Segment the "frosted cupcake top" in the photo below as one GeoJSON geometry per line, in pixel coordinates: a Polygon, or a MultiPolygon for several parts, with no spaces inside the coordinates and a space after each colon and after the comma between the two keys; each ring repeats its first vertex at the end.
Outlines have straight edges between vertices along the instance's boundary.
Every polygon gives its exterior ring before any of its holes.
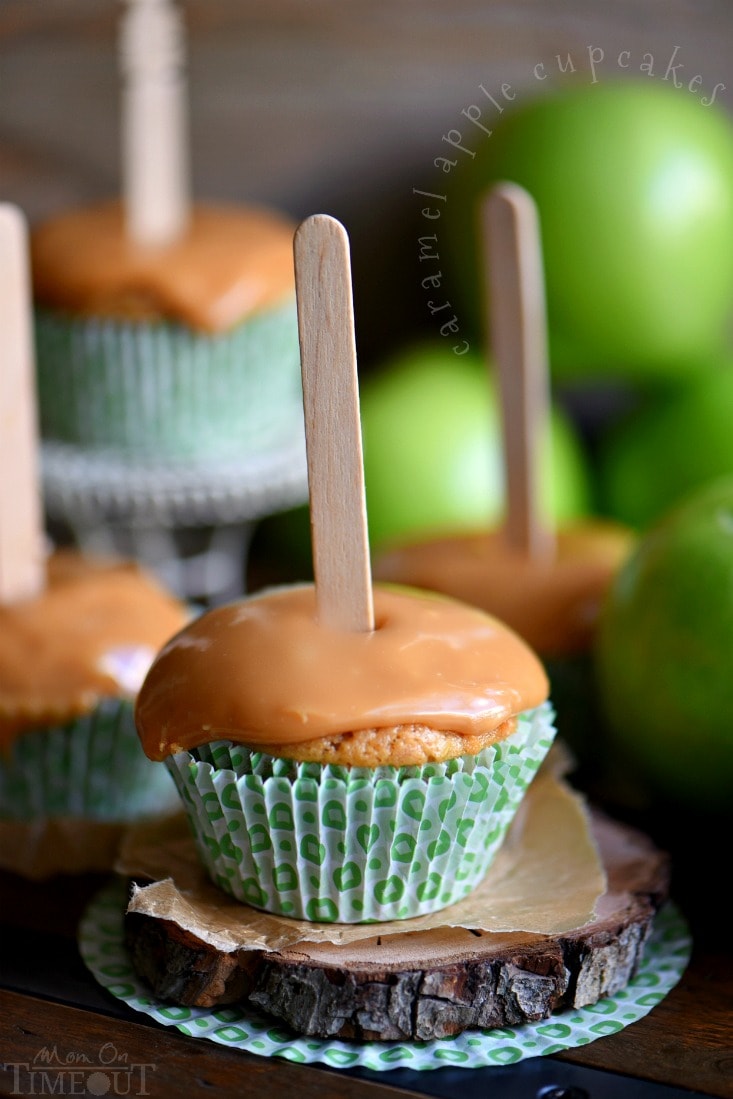
{"type": "Polygon", "coordinates": [[[245,318],[294,294],[293,237],[295,224],[285,216],[265,208],[197,204],[192,209],[189,227],[181,239],[164,246],[142,246],[129,239],[125,233],[123,209],[119,202],[106,202],[57,215],[36,226],[31,233],[31,265],[35,303],[80,315],[143,319],[172,319],[195,329],[212,333],[226,330],[245,318]]]}
{"type": "Polygon", "coordinates": [[[71,551],[59,551],[48,562],[46,588],[39,597],[0,607],[0,750],[20,734],[51,724],[63,723],[89,712],[105,697],[134,697],[157,650],[190,618],[186,607],[133,563],[85,557],[71,551]]]}
{"type": "Polygon", "coordinates": [[[380,579],[445,593],[495,614],[510,625],[544,657],[587,651],[591,644],[601,604],[614,573],[631,550],[634,538],[632,531],[617,523],[594,521],[559,529],[555,556],[551,560],[535,560],[514,551],[501,530],[442,537],[396,546],[375,562],[374,574],[380,579]]]}
{"type": "Polygon", "coordinates": [[[548,680],[539,658],[511,629],[477,609],[443,597],[402,588],[379,586],[374,589],[375,629],[372,633],[346,632],[323,627],[318,623],[314,586],[277,588],[205,613],[172,638],[158,654],[136,699],[136,721],[144,751],[153,760],[218,739],[229,739],[256,749],[269,750],[363,730],[417,724],[470,737],[506,726],[508,719],[543,702],[548,696],[548,680]]]}

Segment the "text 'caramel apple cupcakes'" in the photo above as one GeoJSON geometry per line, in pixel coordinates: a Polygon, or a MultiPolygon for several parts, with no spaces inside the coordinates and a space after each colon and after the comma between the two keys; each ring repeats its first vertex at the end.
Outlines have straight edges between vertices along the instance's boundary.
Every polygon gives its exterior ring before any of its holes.
{"type": "Polygon", "coordinates": [[[172,639],[155,660],[138,697],[135,716],[143,746],[150,759],[164,759],[176,782],[202,858],[214,882],[239,900],[272,912],[305,919],[350,922],[398,919],[436,911],[466,896],[481,880],[555,734],[544,669],[530,648],[497,620],[453,600],[394,587],[374,590],[375,631],[346,634],[318,623],[314,587],[277,588],[204,614],[172,639]]]}

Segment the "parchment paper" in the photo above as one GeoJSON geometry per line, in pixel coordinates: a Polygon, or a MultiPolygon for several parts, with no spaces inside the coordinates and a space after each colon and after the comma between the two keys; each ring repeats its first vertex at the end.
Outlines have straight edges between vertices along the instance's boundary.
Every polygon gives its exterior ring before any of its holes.
{"type": "Polygon", "coordinates": [[[494,932],[560,933],[580,927],[593,920],[596,905],[606,888],[606,876],[591,832],[586,802],[549,768],[538,775],[529,789],[508,836],[483,882],[464,900],[430,916],[373,924],[314,923],[270,915],[233,900],[211,883],[201,865],[185,817],[176,815],[161,824],[133,826],[123,839],[115,869],[126,877],[151,880],[149,885],[134,885],[128,911],[170,920],[220,951],[251,950],[282,951],[301,943],[348,944],[375,937],[454,927],[494,932]]]}

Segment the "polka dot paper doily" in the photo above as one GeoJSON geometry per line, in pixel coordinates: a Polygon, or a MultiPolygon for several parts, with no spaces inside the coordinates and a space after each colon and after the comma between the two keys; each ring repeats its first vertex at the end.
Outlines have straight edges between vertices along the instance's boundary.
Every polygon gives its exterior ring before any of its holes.
{"type": "Polygon", "coordinates": [[[668,904],[658,915],[637,976],[620,992],[583,1009],[570,1009],[539,1022],[491,1030],[467,1030],[453,1038],[422,1042],[355,1043],[336,1039],[317,1039],[298,1036],[249,1006],[232,1006],[215,1010],[170,1006],[153,998],[144,981],[136,975],[124,944],[125,883],[117,880],[101,890],[90,903],[79,926],[79,947],[83,960],[97,981],[112,995],[164,1025],[174,1026],[183,1033],[263,1056],[278,1057],[294,1062],[322,1062],[333,1068],[364,1067],[375,1071],[399,1068],[430,1070],[450,1065],[471,1068],[509,1065],[530,1057],[544,1056],[584,1045],[622,1029],[649,1013],[676,985],[690,960],[691,939],[684,920],[674,904],[668,904]]]}

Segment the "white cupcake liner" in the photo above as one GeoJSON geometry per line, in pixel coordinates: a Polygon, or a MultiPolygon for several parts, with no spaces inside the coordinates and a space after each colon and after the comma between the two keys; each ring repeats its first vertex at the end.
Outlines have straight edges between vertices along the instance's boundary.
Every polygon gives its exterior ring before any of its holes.
{"type": "Polygon", "coordinates": [[[533,777],[555,738],[554,711],[549,703],[520,716],[515,734],[477,755],[420,767],[349,768],[281,760],[223,741],[192,752],[181,752],[166,761],[182,798],[202,861],[214,883],[238,900],[273,913],[313,921],[358,923],[410,918],[440,910],[466,897],[484,877],[533,777]]]}
{"type": "Polygon", "coordinates": [[[21,734],[6,753],[0,756],[0,819],[29,821],[40,818],[80,818],[111,822],[122,822],[172,809],[178,805],[178,796],[165,767],[148,759],[142,751],[134,723],[132,702],[124,699],[104,699],[92,713],[64,725],[35,730],[21,734]]]}
{"type": "Polygon", "coordinates": [[[123,455],[137,461],[242,458],[286,441],[302,429],[302,397],[296,309],[293,298],[283,304],[256,314],[229,331],[214,335],[198,333],[178,323],[79,318],[39,308],[35,313],[35,326],[39,413],[43,437],[123,455]]]}

